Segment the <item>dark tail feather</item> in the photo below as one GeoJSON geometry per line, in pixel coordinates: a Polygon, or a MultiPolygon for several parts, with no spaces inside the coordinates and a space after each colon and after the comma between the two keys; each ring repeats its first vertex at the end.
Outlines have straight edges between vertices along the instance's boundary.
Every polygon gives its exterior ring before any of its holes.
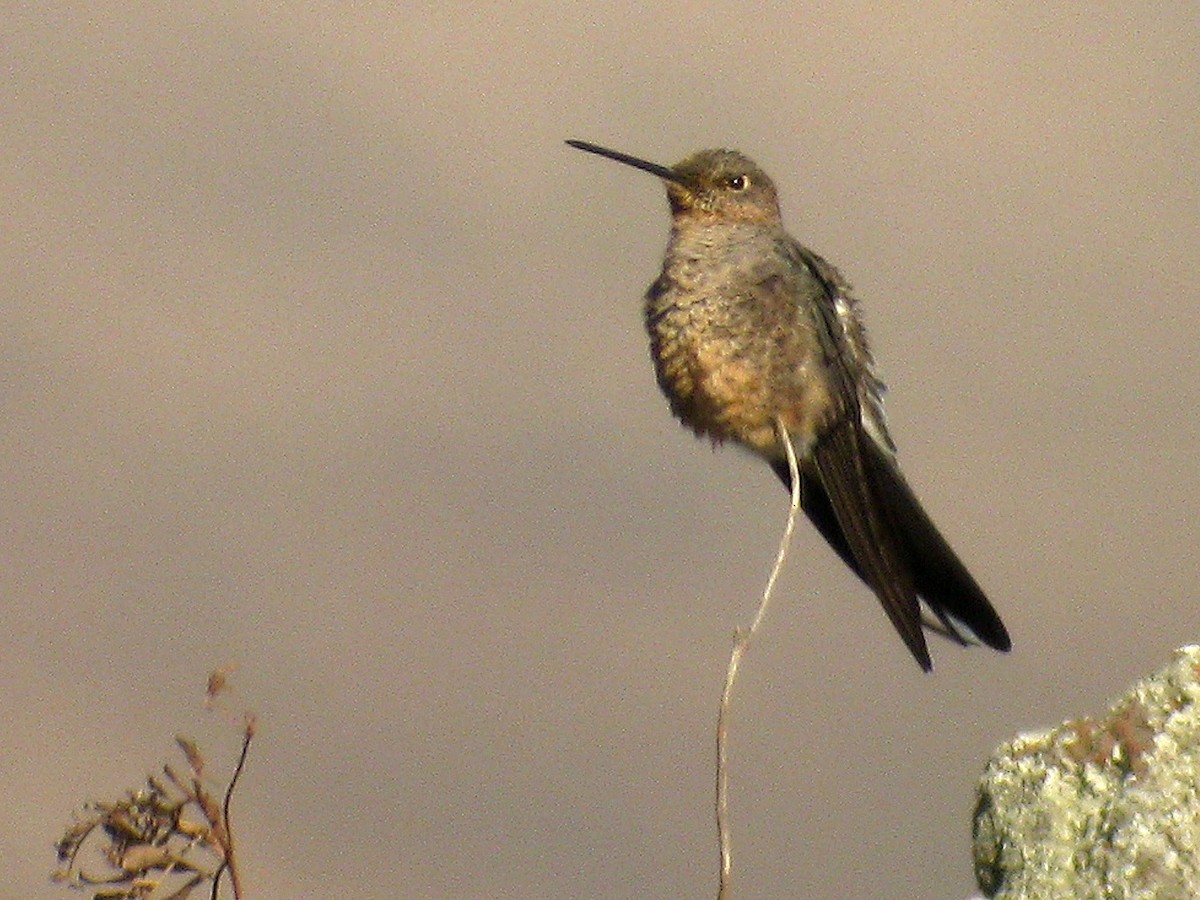
{"type": "Polygon", "coordinates": [[[877,448],[866,455],[875,492],[896,529],[902,536],[913,566],[918,593],[943,623],[953,631],[963,626],[978,640],[990,647],[1007,653],[1011,648],[1011,640],[1003,623],[980,587],[926,513],[891,457],[877,448]]]}
{"type": "MultiPolygon", "coordinates": [[[[854,557],[838,522],[827,493],[817,477],[800,472],[801,494],[804,512],[822,536],[848,567],[866,584],[867,580],[854,557]]],[[[771,465],[787,490],[791,491],[790,474],[786,461],[774,461],[771,465]]]]}
{"type": "MultiPolygon", "coordinates": [[[[839,459],[859,459],[858,465],[818,463],[821,477],[801,473],[803,507],[810,520],[839,556],[879,597],[892,621],[923,670],[931,668],[928,653],[920,627],[920,611],[907,586],[911,585],[944,627],[946,636],[967,643],[959,631],[964,629],[978,640],[998,650],[1007,651],[1012,646],[1004,625],[971,575],[930,520],[889,455],[877,447],[867,435],[847,428],[840,446],[825,447],[827,454],[839,459]],[[840,518],[835,509],[835,501],[821,479],[841,485],[838,501],[849,508],[840,518]],[[841,520],[850,517],[858,536],[853,549],[841,520]],[[879,584],[891,569],[905,572],[898,583],[879,584]],[[869,569],[859,562],[860,553],[869,561],[869,569]],[[858,445],[851,450],[846,442],[851,441],[858,445]],[[851,478],[859,487],[845,484],[851,478]]],[[[790,490],[790,479],[785,461],[773,462],[773,469],[790,490]]]]}
{"type": "Polygon", "coordinates": [[[927,671],[932,667],[921,625],[921,615],[913,568],[900,535],[875,494],[871,467],[864,453],[864,444],[869,441],[855,422],[846,420],[830,429],[812,449],[812,459],[844,540],[864,579],[873,589],[892,623],[921,667],[927,671]]]}

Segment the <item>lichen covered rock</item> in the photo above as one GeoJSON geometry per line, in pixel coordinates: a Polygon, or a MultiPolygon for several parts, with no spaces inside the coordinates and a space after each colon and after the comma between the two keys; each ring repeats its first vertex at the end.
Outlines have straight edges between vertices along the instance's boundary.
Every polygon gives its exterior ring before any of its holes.
{"type": "Polygon", "coordinates": [[[1002,900],[1046,900],[1052,898],[1111,900],[1192,900],[1200,897],[1200,646],[1178,649],[1169,667],[1139,683],[1099,718],[1070,721],[1049,732],[1024,735],[998,749],[981,780],[974,824],[976,877],[985,895],[1002,900]]]}

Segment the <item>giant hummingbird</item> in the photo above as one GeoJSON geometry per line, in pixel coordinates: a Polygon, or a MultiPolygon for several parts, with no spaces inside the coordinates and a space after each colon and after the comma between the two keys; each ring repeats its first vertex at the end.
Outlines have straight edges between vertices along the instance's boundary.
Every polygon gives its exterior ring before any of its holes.
{"type": "Polygon", "coordinates": [[[752,160],[734,150],[701,150],[669,168],[583,141],[566,143],[654,174],[665,182],[673,222],[661,272],[645,295],[645,320],[658,382],[674,414],[699,436],[742,444],[765,459],[789,490],[793,489],[781,428],[796,450],[802,510],[845,563],[870,587],[922,670],[932,669],[922,624],[963,643],[980,642],[1003,652],[1012,646],[1007,631],[985,594],[925,512],[898,467],[883,410],[884,385],[877,372],[856,300],[838,270],[784,231],[775,184],[752,160]]]}

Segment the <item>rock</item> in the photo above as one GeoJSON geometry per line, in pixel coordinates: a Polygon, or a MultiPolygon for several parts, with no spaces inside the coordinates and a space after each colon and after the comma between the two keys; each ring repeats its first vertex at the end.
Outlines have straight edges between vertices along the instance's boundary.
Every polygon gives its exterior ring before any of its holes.
{"type": "Polygon", "coordinates": [[[1170,666],[1139,683],[1099,718],[1070,721],[1049,732],[1021,736],[998,749],[981,780],[974,822],[974,855],[977,881],[986,896],[1003,900],[1052,900],[1056,898],[1119,900],[1191,900],[1200,897],[1200,646],[1178,649],[1170,666]]]}

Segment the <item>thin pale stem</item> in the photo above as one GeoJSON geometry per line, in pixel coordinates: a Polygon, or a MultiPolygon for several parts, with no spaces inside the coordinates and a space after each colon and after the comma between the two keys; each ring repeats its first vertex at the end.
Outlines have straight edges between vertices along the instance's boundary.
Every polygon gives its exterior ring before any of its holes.
{"type": "Polygon", "coordinates": [[[716,818],[719,838],[720,870],[718,900],[727,900],[731,897],[732,853],[731,833],[728,820],[728,726],[733,688],[741,660],[765,617],[779,576],[787,555],[801,501],[800,479],[794,446],[782,422],[776,420],[776,428],[787,455],[791,485],[791,503],[785,528],[773,567],[762,595],[759,607],[749,629],[739,629],[736,633],[720,702],[717,725],[716,818]]]}
{"type": "Polygon", "coordinates": [[[251,716],[245,726],[242,746],[238,761],[223,798],[221,822],[222,826],[224,858],[213,879],[212,900],[217,900],[221,874],[228,871],[235,900],[242,898],[242,888],[239,871],[236,864],[235,849],[230,820],[230,807],[232,795],[244,768],[251,743],[256,732],[256,723],[251,716]]]}

